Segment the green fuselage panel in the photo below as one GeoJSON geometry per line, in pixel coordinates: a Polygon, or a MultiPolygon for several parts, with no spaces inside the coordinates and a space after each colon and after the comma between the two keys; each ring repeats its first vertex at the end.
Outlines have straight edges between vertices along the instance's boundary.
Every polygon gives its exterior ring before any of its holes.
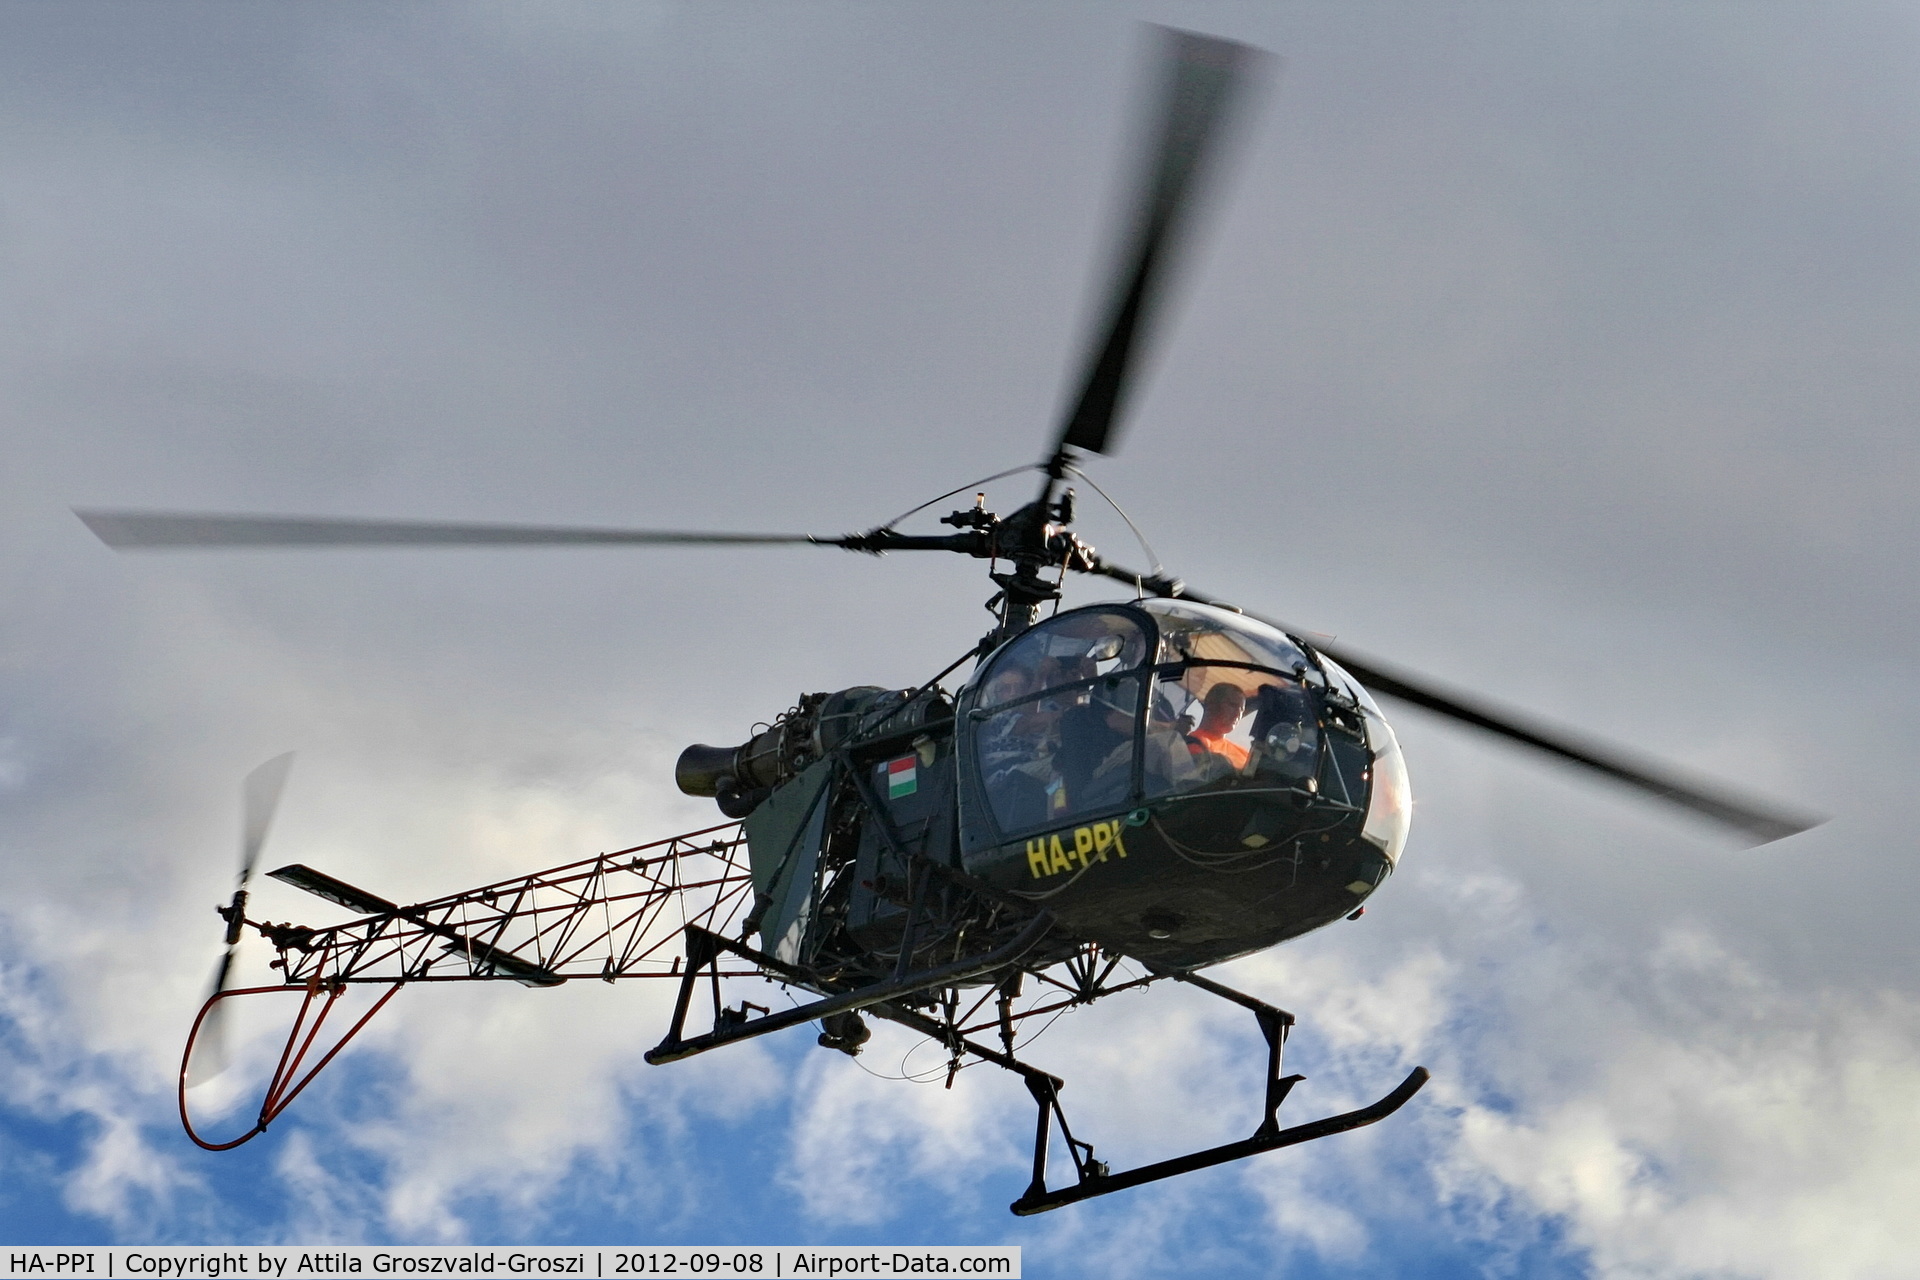
{"type": "Polygon", "coordinates": [[[834,769],[831,760],[821,760],[772,793],[744,822],[749,848],[750,869],[756,893],[771,900],[761,926],[763,949],[787,961],[796,958],[808,927],[827,812],[827,793],[834,769]]]}

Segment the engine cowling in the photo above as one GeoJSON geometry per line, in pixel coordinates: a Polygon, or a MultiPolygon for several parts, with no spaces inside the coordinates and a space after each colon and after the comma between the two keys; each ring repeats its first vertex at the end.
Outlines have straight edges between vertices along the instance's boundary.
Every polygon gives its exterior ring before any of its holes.
{"type": "Polygon", "coordinates": [[[737,747],[689,746],[681,754],[675,766],[675,782],[685,795],[713,797],[728,817],[743,818],[753,811],[770,793],[852,738],[893,733],[952,715],[951,706],[940,691],[891,690],[876,686],[858,686],[834,692],[805,694],[767,728],[737,747]]]}

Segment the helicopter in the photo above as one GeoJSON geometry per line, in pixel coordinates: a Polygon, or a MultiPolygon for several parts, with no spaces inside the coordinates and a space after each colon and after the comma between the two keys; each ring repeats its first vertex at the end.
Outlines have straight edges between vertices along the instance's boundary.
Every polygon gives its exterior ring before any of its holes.
{"type": "Polygon", "coordinates": [[[1259,50],[1217,37],[1157,28],[1158,98],[1109,295],[1058,429],[1041,460],[976,483],[1035,473],[1037,495],[1003,516],[981,496],[939,518],[947,533],[902,533],[904,520],[972,488],[969,484],[867,531],[835,536],[83,510],[75,514],[114,549],[805,544],[873,555],[941,551],[986,562],[993,627],[914,688],[862,686],[806,694],[736,746],[689,745],[674,768],[680,791],[714,800],[725,823],[423,902],[402,905],[298,863],[268,874],[355,914],[348,923],[318,927],[249,917],[250,887],[292,758],[279,756],[246,779],[239,883],[222,914],[226,949],[183,1051],[178,1094],[182,1127],[199,1146],[222,1151],[258,1137],[402,988],[438,982],[509,981],[540,989],[573,980],[661,979],[674,987],[673,1013],[648,1062],[660,1065],[810,1023],[823,1047],[857,1056],[878,1017],[920,1033],[948,1052],[948,1083],[969,1059],[1017,1074],[1037,1105],[1031,1182],[1009,1208],[1022,1216],[1377,1123],[1407,1104],[1430,1078],[1420,1066],[1372,1105],[1284,1128],[1278,1114],[1302,1076],[1282,1072],[1294,1015],[1202,972],[1358,914],[1401,863],[1412,800],[1406,761],[1377,697],[1409,704],[1675,805],[1757,844],[1803,832],[1816,821],[1465,694],[1204,593],[1162,570],[1112,562],[1072,531],[1085,462],[1115,452],[1130,390],[1209,186],[1271,63],[1259,50]],[[1252,1012],[1266,1045],[1263,1113],[1249,1138],[1116,1172],[1068,1127],[1060,1077],[1018,1056],[1022,1024],[1161,982],[1187,985],[1252,1012]],[[204,1137],[190,1115],[188,1089],[222,1064],[224,1012],[234,998],[279,995],[299,1001],[252,1128],[229,1140],[204,1137]],[[232,986],[238,944],[249,929],[272,944],[277,982],[232,986]],[[1061,608],[1074,575],[1121,584],[1129,598],[1061,608]],[[806,998],[779,1011],[733,994],[743,982],[775,983],[806,998]],[[340,1010],[352,990],[378,993],[355,1020],[340,1010]],[[1048,1163],[1061,1153],[1074,1178],[1053,1186],[1048,1163]]]}

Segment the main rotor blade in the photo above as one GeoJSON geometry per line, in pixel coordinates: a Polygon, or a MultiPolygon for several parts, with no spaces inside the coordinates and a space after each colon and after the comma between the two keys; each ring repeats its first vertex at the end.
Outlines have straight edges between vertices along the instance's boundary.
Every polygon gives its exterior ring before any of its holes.
{"type": "Polygon", "coordinates": [[[1684,779],[1673,768],[1582,734],[1548,725],[1478,699],[1442,692],[1425,680],[1348,652],[1315,645],[1373,692],[1414,705],[1585,768],[1716,821],[1744,835],[1750,845],[1766,844],[1802,832],[1820,824],[1825,819],[1785,812],[1736,795],[1716,785],[1684,779]]]}
{"type": "Polygon", "coordinates": [[[75,514],[107,545],[122,550],[264,547],[590,545],[718,545],[811,543],[831,540],[788,534],[722,533],[422,521],[240,515],[210,515],[136,511],[76,510],[75,514]]]}
{"type": "Polygon", "coordinates": [[[264,763],[249,774],[243,782],[243,833],[240,888],[246,887],[276,810],[294,759],[294,753],[288,752],[264,763]]]}
{"type": "Polygon", "coordinates": [[[1159,124],[1142,155],[1133,205],[1133,225],[1114,271],[1113,291],[1072,405],[1055,448],[1105,453],[1112,447],[1116,419],[1124,407],[1130,376],[1149,331],[1207,176],[1229,136],[1238,105],[1246,99],[1269,55],[1241,43],[1160,27],[1158,60],[1164,77],[1157,115],[1159,124]]]}
{"type": "MultiPolygon", "coordinates": [[[[1808,830],[1825,819],[1783,811],[1734,793],[1714,783],[1692,780],[1665,764],[1581,733],[1550,725],[1484,700],[1441,689],[1432,681],[1343,648],[1315,642],[1311,648],[1336,662],[1371,692],[1405,702],[1599,774],[1713,820],[1743,835],[1751,846],[1768,843],[1808,830]]],[[[1154,593],[1209,604],[1224,604],[1178,583],[1141,574],[1104,563],[1095,572],[1154,593]]],[[[1246,614],[1297,636],[1301,633],[1276,621],[1246,614]]]]}

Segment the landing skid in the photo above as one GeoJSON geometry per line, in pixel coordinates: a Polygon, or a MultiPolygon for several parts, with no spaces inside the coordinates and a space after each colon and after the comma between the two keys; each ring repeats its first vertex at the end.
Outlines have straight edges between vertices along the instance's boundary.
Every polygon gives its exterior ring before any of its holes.
{"type": "MultiPolygon", "coordinates": [[[[1279,1127],[1278,1109],[1303,1075],[1281,1075],[1283,1047],[1296,1019],[1290,1013],[1194,973],[1155,969],[1153,975],[1191,985],[1252,1010],[1268,1046],[1264,1118],[1252,1137],[1117,1173],[1095,1158],[1092,1145],[1073,1137],[1059,1100],[1063,1079],[969,1038],[952,1018],[933,1018],[905,1004],[902,997],[924,995],[952,983],[981,979],[1002,970],[1018,975],[1017,960],[1036,946],[1052,922],[1043,914],[1004,947],[966,962],[832,994],[800,1006],[752,1018],[744,1004],[737,1010],[722,1007],[718,984],[720,957],[727,952],[758,965],[763,972],[817,985],[816,977],[740,942],[691,925],[686,931],[687,964],[667,1036],[645,1059],[656,1066],[806,1022],[863,1011],[910,1028],[946,1046],[956,1059],[965,1053],[1020,1075],[1038,1106],[1031,1184],[1009,1208],[1015,1215],[1030,1216],[1076,1202],[1363,1127],[1395,1113],[1431,1078],[1425,1067],[1416,1067],[1393,1091],[1369,1106],[1284,1129],[1279,1127]],[[688,1037],[684,1028],[696,988],[704,977],[713,985],[714,1030],[688,1037]],[[1072,1185],[1047,1187],[1048,1158],[1055,1124],[1078,1176],[1072,1185]]],[[[1094,984],[1083,998],[1086,1003],[1102,994],[1094,984]]]]}
{"type": "Polygon", "coordinates": [[[1030,1216],[1076,1202],[1369,1125],[1394,1113],[1417,1093],[1430,1077],[1425,1067],[1416,1067],[1394,1091],[1367,1107],[1282,1130],[1277,1127],[1278,1103],[1302,1076],[1294,1075],[1270,1082],[1267,1115],[1259,1130],[1250,1138],[1118,1173],[1107,1172],[1105,1165],[1092,1158],[1092,1147],[1072,1139],[1059,1106],[1056,1088],[1028,1078],[1027,1083],[1039,1106],[1033,1180],[1024,1195],[1009,1206],[1014,1215],[1030,1216]],[[1076,1184],[1050,1190],[1046,1185],[1049,1117],[1057,1117],[1079,1174],[1076,1184]]]}

